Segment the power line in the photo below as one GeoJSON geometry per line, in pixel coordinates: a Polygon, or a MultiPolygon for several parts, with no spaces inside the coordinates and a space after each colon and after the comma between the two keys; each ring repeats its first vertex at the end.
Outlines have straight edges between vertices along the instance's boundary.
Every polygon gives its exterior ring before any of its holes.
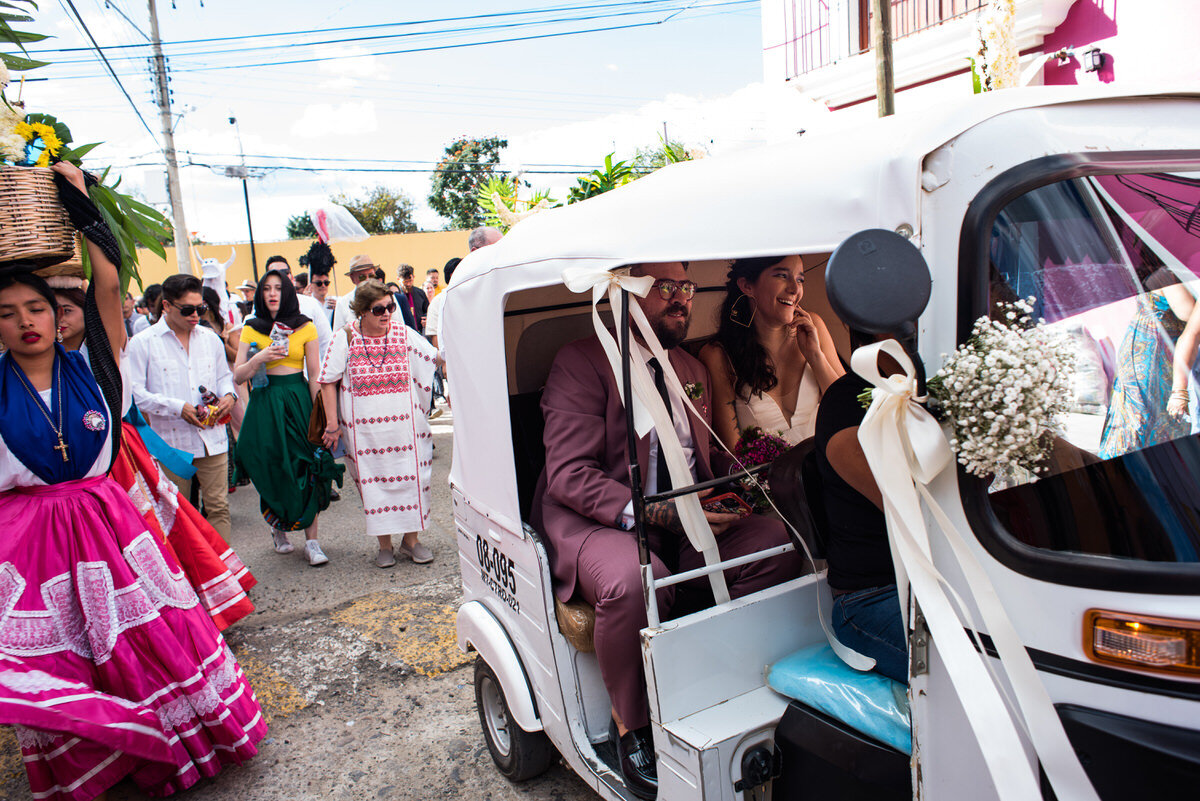
{"type": "MultiPolygon", "coordinates": [[[[164,47],[172,47],[180,45],[253,40],[289,36],[307,36],[316,34],[339,33],[395,27],[407,27],[447,22],[461,22],[474,20],[573,11],[589,11],[595,9],[614,9],[633,6],[652,6],[675,2],[680,0],[627,0],[623,2],[603,4],[571,5],[492,13],[362,25],[333,27],[293,31],[203,38],[162,43],[164,47]]],[[[87,52],[90,48],[51,48],[30,53],[31,55],[55,53],[87,52]]],[[[133,43],[107,48],[112,49],[144,48],[146,44],[133,43]]],[[[123,13],[113,5],[114,10],[124,17],[123,13]]]]}
{"type": "MultiPolygon", "coordinates": [[[[654,9],[639,9],[611,13],[518,22],[511,22],[493,25],[467,27],[343,38],[300,43],[290,42],[245,48],[232,48],[179,52],[172,53],[176,59],[228,55],[286,49],[309,48],[430,36],[455,34],[580,22],[631,16],[643,16],[654,13],[674,12],[664,19],[656,20],[653,24],[662,24],[695,7],[696,2],[654,9]]],[[[758,0],[721,0],[707,7],[733,5],[744,5],[758,0]]],[[[145,57],[140,55],[116,57],[113,61],[135,61],[145,57]]],[[[66,65],[85,63],[79,61],[64,60],[55,63],[66,65]]],[[[665,0],[675,3],[679,0],[665,0]]]]}
{"type": "Polygon", "coordinates": [[[73,0],[60,0],[60,3],[64,3],[69,7],[85,34],[91,42],[95,51],[108,70],[116,84],[128,101],[145,129],[154,141],[157,140],[132,98],[127,91],[81,16],[75,6],[73,0]]]}
{"type": "MultiPolygon", "coordinates": [[[[548,33],[471,42],[467,42],[361,53],[318,56],[278,61],[269,61],[228,65],[178,66],[172,68],[172,73],[200,72],[296,65],[332,61],[470,48],[498,44],[513,43],[563,37],[658,26],[664,24],[665,20],[652,21],[548,33]]],[[[721,5],[743,5],[754,4],[758,0],[728,0],[721,5]]],[[[94,76],[59,76],[53,80],[71,80],[89,78],[94,76]]],[[[51,80],[48,78],[33,78],[26,81],[51,80]]]]}

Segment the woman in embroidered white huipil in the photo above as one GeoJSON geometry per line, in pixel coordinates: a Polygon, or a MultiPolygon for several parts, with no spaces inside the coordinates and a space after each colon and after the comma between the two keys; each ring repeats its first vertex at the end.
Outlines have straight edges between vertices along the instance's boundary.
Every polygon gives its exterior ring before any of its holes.
{"type": "Polygon", "coordinates": [[[403,533],[400,551],[417,563],[432,562],[433,554],[417,537],[429,521],[433,438],[424,410],[429,407],[433,376],[438,362],[437,349],[395,316],[395,300],[380,281],[368,280],[358,284],[350,308],[359,319],[334,334],[318,378],[328,423],[323,442],[332,451],[343,436],[347,464],[362,497],[368,535],[378,537],[377,566],[390,567],[395,563],[391,534],[403,533]],[[342,392],[338,402],[336,385],[340,382],[342,392]]]}

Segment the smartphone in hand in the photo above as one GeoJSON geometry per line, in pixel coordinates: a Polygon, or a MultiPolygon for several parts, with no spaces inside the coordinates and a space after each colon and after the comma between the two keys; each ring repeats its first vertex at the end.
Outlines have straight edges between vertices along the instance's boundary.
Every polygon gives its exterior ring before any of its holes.
{"type": "Polygon", "coordinates": [[[716,513],[736,514],[743,518],[752,514],[752,509],[748,503],[734,492],[728,492],[723,494],[702,500],[702,508],[706,511],[716,513]]]}

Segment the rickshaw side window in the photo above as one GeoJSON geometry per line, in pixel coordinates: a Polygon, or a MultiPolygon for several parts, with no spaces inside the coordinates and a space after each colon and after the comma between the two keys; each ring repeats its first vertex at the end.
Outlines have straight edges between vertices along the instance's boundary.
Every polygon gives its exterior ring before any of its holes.
{"type": "Polygon", "coordinates": [[[1035,549],[1156,562],[1200,563],[1200,383],[1200,360],[1189,379],[1190,407],[1182,414],[1168,413],[1176,345],[1200,294],[1200,173],[1092,175],[1062,181],[1031,190],[1003,207],[992,224],[988,308],[994,317],[999,303],[1032,297],[1035,317],[1067,338],[1076,356],[1073,398],[1046,476],[1026,475],[990,483],[986,503],[1006,534],[1035,549]]]}

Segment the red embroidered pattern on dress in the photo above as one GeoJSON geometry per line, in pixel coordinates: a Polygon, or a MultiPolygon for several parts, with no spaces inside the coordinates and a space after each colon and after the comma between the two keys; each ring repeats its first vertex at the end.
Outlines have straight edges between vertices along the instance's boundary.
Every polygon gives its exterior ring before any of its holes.
{"type": "Polygon", "coordinates": [[[411,382],[407,354],[407,337],[403,326],[393,326],[385,338],[371,338],[359,335],[350,346],[346,371],[349,376],[353,394],[363,396],[409,392],[411,382]]]}

